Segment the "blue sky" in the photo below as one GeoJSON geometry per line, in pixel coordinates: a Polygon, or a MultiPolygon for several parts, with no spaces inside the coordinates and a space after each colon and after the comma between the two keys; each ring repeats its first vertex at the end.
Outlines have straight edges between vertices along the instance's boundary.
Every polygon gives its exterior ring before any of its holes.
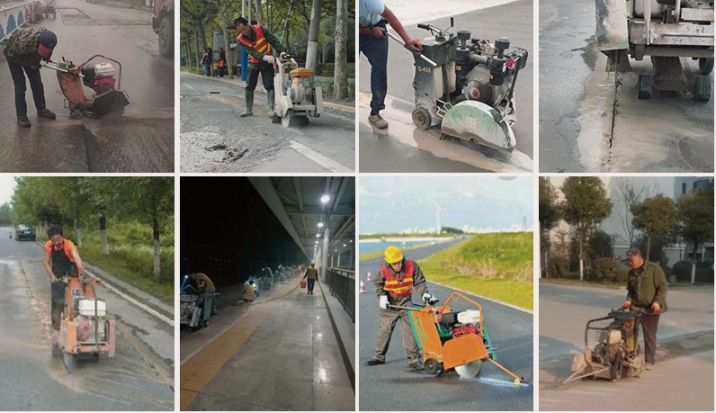
{"type": "Polygon", "coordinates": [[[415,176],[361,177],[359,181],[359,220],[360,233],[392,233],[418,228],[436,228],[436,204],[441,210],[441,226],[447,226],[470,230],[493,231],[516,229],[525,229],[522,222],[526,223],[526,230],[532,230],[533,179],[528,177],[464,176],[444,176],[415,176]]]}

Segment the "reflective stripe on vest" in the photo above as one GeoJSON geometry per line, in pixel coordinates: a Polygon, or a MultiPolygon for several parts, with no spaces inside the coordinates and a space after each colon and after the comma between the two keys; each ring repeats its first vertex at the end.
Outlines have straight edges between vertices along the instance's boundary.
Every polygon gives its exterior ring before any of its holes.
{"type": "Polygon", "coordinates": [[[404,263],[404,267],[402,270],[402,275],[396,276],[390,268],[384,263],[381,264],[381,269],[385,280],[383,289],[394,297],[406,297],[412,295],[413,277],[415,265],[414,261],[410,260],[406,260],[404,263]]]}
{"type": "MultiPolygon", "coordinates": [[[[261,53],[266,54],[271,54],[271,46],[266,39],[264,35],[262,26],[257,24],[252,26],[254,31],[255,39],[252,43],[244,38],[243,34],[240,34],[236,39],[243,45],[249,47],[261,53]]],[[[251,55],[249,55],[249,62],[253,64],[259,64],[260,62],[258,59],[251,55]]]]}

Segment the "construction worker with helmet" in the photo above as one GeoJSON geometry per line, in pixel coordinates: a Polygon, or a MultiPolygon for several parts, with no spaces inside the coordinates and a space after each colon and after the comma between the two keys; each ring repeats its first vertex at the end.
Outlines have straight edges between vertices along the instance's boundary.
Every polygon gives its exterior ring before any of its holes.
{"type": "Polygon", "coordinates": [[[406,310],[390,307],[395,306],[402,307],[411,306],[413,289],[422,297],[423,301],[437,302],[429,292],[425,277],[417,262],[405,258],[401,250],[394,246],[388,246],[384,252],[384,260],[373,281],[375,285],[380,307],[378,332],[378,336],[373,358],[365,364],[369,366],[384,364],[391,336],[398,321],[400,320],[402,327],[403,346],[408,357],[410,368],[421,368],[418,346],[414,338],[406,310]]]}
{"type": "Polygon", "coordinates": [[[241,113],[240,117],[253,116],[253,109],[254,93],[258,80],[259,73],[261,75],[263,84],[266,91],[271,117],[274,117],[274,65],[276,60],[272,53],[276,52],[280,54],[284,54],[284,47],[276,37],[259,24],[253,24],[243,17],[237,17],[234,22],[234,26],[239,33],[236,40],[249,55],[249,70],[248,79],[245,91],[246,107],[245,111],[241,113]]]}

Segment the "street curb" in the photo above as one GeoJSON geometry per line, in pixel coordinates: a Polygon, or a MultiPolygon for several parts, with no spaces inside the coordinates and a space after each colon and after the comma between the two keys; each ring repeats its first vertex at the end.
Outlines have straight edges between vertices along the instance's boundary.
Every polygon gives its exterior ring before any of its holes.
{"type": "MultiPolygon", "coordinates": [[[[489,301],[517,310],[530,314],[534,315],[533,311],[522,308],[496,299],[486,297],[475,293],[441,283],[433,281],[428,279],[427,282],[446,288],[448,288],[465,294],[470,295],[489,301]]],[[[533,286],[534,289],[534,283],[533,286]]]]}
{"type": "Polygon", "coordinates": [[[355,393],[355,367],[348,354],[348,350],[354,353],[355,349],[347,349],[344,343],[332,313],[331,308],[328,302],[325,291],[322,286],[323,282],[318,282],[323,298],[332,328],[337,341],[342,360],[350,381],[352,389],[355,393]]]}
{"type": "Polygon", "coordinates": [[[172,326],[174,325],[174,315],[173,306],[165,303],[148,293],[130,285],[126,282],[107,272],[85,261],[86,267],[98,275],[90,273],[91,276],[102,279],[104,285],[110,289],[114,289],[126,295],[135,306],[142,307],[144,306],[167,318],[170,322],[152,313],[152,315],[172,326]],[[109,284],[105,279],[111,280],[109,284]]]}
{"type": "MultiPolygon", "coordinates": [[[[345,105],[340,104],[329,101],[324,100],[322,103],[324,107],[327,107],[333,110],[345,113],[354,114],[356,110],[355,106],[345,105]]],[[[186,71],[180,71],[180,75],[190,75],[199,78],[215,81],[232,85],[242,88],[246,88],[238,82],[242,81],[234,81],[227,79],[208,77],[190,72],[186,71]]],[[[256,92],[265,93],[267,92],[261,85],[257,85],[256,92]]]]}

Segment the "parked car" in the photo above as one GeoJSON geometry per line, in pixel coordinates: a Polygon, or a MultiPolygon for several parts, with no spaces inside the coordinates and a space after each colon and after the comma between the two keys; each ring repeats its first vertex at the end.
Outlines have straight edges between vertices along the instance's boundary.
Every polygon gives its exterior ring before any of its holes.
{"type": "Polygon", "coordinates": [[[30,241],[36,241],[36,236],[35,229],[28,225],[21,224],[16,226],[15,233],[15,238],[17,241],[21,241],[25,240],[30,241]]]}
{"type": "Polygon", "coordinates": [[[154,31],[158,36],[158,47],[160,55],[166,57],[173,57],[174,51],[174,31],[173,27],[174,21],[174,0],[155,0],[153,9],[152,26],[154,31]]]}

